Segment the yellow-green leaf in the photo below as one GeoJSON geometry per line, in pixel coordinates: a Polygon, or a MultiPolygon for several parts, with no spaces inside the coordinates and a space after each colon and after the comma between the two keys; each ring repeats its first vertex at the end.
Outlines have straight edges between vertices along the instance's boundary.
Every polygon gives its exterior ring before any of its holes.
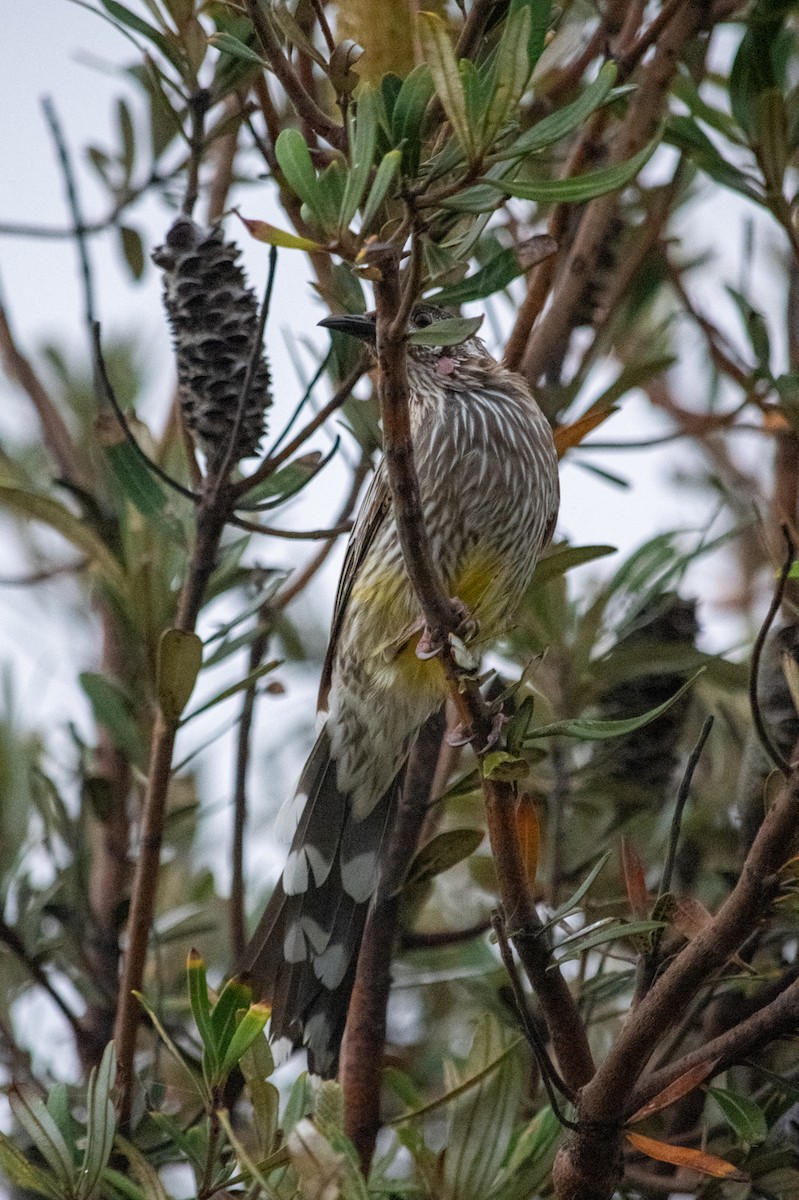
{"type": "Polygon", "coordinates": [[[168,724],[177,724],[193,691],[202,662],[202,641],[196,633],[169,628],[162,634],[158,649],[157,674],[157,694],[162,713],[168,724]]]}

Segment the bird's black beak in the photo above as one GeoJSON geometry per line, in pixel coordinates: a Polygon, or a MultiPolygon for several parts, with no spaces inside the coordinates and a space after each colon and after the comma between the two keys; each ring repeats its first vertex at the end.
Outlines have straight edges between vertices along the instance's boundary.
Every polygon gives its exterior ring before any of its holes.
{"type": "Polygon", "coordinates": [[[374,313],[364,315],[344,315],[328,317],[318,322],[319,326],[338,332],[350,335],[374,346],[376,339],[376,323],[374,313]]]}

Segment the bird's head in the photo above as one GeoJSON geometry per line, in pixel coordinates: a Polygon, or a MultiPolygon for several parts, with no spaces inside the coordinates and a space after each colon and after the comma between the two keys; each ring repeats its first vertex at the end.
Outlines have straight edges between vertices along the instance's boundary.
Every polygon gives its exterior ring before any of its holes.
{"type": "MultiPolygon", "coordinates": [[[[410,341],[408,348],[408,356],[412,366],[433,371],[441,377],[457,374],[458,365],[470,360],[487,358],[487,352],[482,342],[473,335],[456,345],[434,345],[420,344],[410,341]]],[[[376,313],[372,312],[361,315],[345,315],[328,317],[319,322],[320,326],[358,338],[369,346],[372,353],[376,353],[376,313]]],[[[408,335],[424,330],[441,321],[451,320],[457,314],[429,302],[420,302],[413,309],[408,324],[408,335]]]]}

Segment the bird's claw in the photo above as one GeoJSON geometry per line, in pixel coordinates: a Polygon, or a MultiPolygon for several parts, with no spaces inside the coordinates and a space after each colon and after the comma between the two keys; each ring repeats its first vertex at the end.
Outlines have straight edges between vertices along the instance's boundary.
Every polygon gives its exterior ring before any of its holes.
{"type": "MultiPolygon", "coordinates": [[[[494,714],[491,728],[481,749],[485,751],[498,744],[501,739],[503,729],[510,719],[500,710],[494,714]]],[[[475,740],[476,734],[467,730],[463,723],[459,722],[456,726],[446,732],[445,737],[446,744],[454,748],[459,748],[475,740]]]]}
{"type": "MultiPolygon", "coordinates": [[[[459,619],[458,626],[453,635],[463,642],[468,642],[476,636],[480,628],[479,623],[470,613],[466,605],[458,597],[451,597],[450,602],[459,619]]],[[[447,643],[444,639],[434,637],[429,629],[425,624],[416,647],[416,656],[423,661],[434,658],[441,653],[447,643]]]]}

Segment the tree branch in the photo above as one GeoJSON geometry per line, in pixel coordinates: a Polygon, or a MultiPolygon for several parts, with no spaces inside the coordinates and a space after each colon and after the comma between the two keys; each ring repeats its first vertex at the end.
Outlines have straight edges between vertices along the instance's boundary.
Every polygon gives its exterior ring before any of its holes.
{"type": "Polygon", "coordinates": [[[380,1099],[386,1031],[386,1015],[391,982],[392,948],[396,940],[404,880],[418,844],[432,796],[431,790],[445,727],[443,708],[423,726],[410,757],[400,799],[392,825],[389,845],[376,892],[372,900],[361,946],[342,1048],[340,1075],[345,1101],[345,1131],[358,1152],[364,1173],[368,1174],[380,1125],[380,1099]]]}

